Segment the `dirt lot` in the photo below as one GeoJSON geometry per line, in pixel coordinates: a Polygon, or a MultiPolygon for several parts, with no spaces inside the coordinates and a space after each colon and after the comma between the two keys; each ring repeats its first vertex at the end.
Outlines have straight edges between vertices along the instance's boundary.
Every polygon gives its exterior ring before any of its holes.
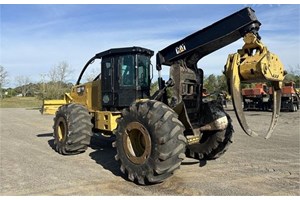
{"type": "MultiPolygon", "coordinates": [[[[180,168],[174,175],[163,183],[149,186],[140,186],[125,180],[120,171],[117,163],[114,159],[115,151],[111,146],[111,141],[102,142],[98,148],[90,148],[83,154],[72,156],[63,156],[56,153],[51,147],[53,143],[52,132],[53,116],[43,116],[36,110],[18,109],[0,109],[1,130],[0,147],[1,166],[0,177],[0,195],[300,195],[300,142],[299,138],[300,128],[300,112],[294,113],[286,112],[282,113],[279,123],[272,138],[266,140],[260,137],[251,138],[242,133],[232,110],[228,108],[228,112],[232,118],[235,131],[234,142],[224,156],[217,160],[201,163],[193,159],[185,159],[180,168]]],[[[266,131],[271,114],[267,112],[247,112],[251,125],[257,129],[266,131]]]]}

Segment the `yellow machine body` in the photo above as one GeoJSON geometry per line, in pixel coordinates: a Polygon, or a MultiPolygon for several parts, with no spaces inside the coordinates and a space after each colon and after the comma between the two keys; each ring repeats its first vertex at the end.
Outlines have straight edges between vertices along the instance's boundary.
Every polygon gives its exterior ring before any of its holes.
{"type": "Polygon", "coordinates": [[[43,100],[43,104],[41,112],[43,113],[41,114],[45,114],[54,115],[59,107],[62,105],[66,104],[67,103],[65,99],[61,100],[43,100]]]}
{"type": "Polygon", "coordinates": [[[72,98],[70,94],[71,93],[65,93],[64,98],[64,99],[47,100],[43,100],[43,103],[41,111],[42,114],[54,115],[59,107],[62,105],[66,104],[71,102],[72,98]]]}
{"type": "Polygon", "coordinates": [[[100,130],[107,131],[112,131],[116,129],[117,128],[117,124],[116,120],[120,117],[121,117],[121,112],[117,112],[103,111],[97,111],[94,113],[95,117],[95,128],[100,130]]]}
{"type": "Polygon", "coordinates": [[[72,103],[72,102],[83,105],[87,108],[92,115],[95,120],[94,128],[101,130],[110,132],[117,128],[117,124],[116,119],[121,116],[121,112],[115,111],[117,112],[104,111],[100,111],[102,110],[101,97],[101,81],[99,78],[98,80],[74,86],[71,88],[71,92],[65,94],[65,98],[61,100],[43,100],[42,114],[47,114],[54,115],[59,107],[65,104],[72,103]]]}

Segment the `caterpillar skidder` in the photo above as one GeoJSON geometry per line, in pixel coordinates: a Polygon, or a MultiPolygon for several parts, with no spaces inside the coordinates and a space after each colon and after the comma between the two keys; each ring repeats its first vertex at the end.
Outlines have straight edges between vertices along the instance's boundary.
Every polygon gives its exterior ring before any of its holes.
{"type": "Polygon", "coordinates": [[[116,149],[115,159],[120,162],[120,169],[130,180],[140,184],[158,183],[171,176],[175,170],[179,168],[183,159],[187,156],[199,159],[215,159],[221,156],[232,142],[233,128],[231,118],[216,101],[202,102],[203,82],[203,70],[197,67],[197,62],[205,56],[243,37],[245,45],[235,53],[229,55],[224,72],[228,81],[229,91],[233,99],[235,112],[242,128],[249,136],[258,135],[247,125],[243,112],[240,86],[240,82],[253,82],[270,81],[274,88],[274,106],[272,118],[266,137],[270,137],[278,119],[280,110],[281,84],[284,77],[283,65],[277,56],[269,52],[266,46],[264,46],[258,33],[261,24],[256,17],[254,11],[250,8],[245,8],[163,49],[156,54],[156,67],[158,74],[159,90],[150,97],[150,83],[153,71],[151,66],[150,59],[155,53],[151,50],[140,47],[114,48],[97,54],[88,61],[80,74],[77,83],[65,97],[64,104],[59,107],[54,118],[54,145],[57,152],[64,155],[76,154],[84,152],[90,143],[91,137],[96,133],[100,133],[108,137],[115,137],[113,145],[116,149]],[[82,84],[81,79],[86,69],[97,59],[101,60],[101,70],[93,81],[82,84]],[[171,67],[169,80],[165,81],[161,76],[162,65],[171,67]],[[172,97],[167,96],[167,87],[171,91],[172,97]]]}

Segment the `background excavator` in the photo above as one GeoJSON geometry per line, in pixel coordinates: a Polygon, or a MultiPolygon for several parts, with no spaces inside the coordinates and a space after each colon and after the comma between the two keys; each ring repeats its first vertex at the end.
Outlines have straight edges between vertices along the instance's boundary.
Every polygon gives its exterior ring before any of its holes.
{"type": "MultiPolygon", "coordinates": [[[[216,101],[205,102],[202,97],[203,91],[203,70],[197,67],[197,62],[205,56],[243,37],[246,44],[234,54],[229,55],[224,70],[237,117],[244,131],[250,136],[258,134],[249,128],[243,114],[240,83],[244,82],[271,81],[274,88],[274,112],[266,138],[270,137],[278,119],[281,93],[280,94],[281,83],[284,77],[283,66],[278,57],[268,51],[266,47],[261,42],[258,32],[261,24],[256,17],[254,11],[250,8],[245,8],[203,29],[196,32],[156,53],[156,67],[158,74],[159,90],[150,96],[150,88],[152,73],[150,59],[155,53],[151,50],[140,47],[114,48],[97,54],[87,62],[79,76],[78,80],[70,93],[65,95],[62,105],[57,109],[54,120],[54,147],[58,153],[65,155],[77,154],[85,151],[90,143],[91,138],[96,132],[108,137],[115,137],[113,144],[117,152],[115,158],[120,164],[120,170],[127,175],[128,179],[142,185],[161,182],[172,175],[179,167],[186,155],[198,159],[215,159],[221,156],[232,142],[233,128],[229,115],[223,110],[223,106],[216,101]],[[81,79],[87,67],[97,59],[101,59],[101,70],[90,83],[81,83],[81,79]],[[169,80],[163,80],[161,73],[163,65],[171,67],[169,80]],[[167,95],[167,89],[171,91],[171,95],[167,95]]],[[[44,113],[50,112],[49,101],[44,104],[44,113]]],[[[54,101],[58,107],[61,102],[54,101]]]]}

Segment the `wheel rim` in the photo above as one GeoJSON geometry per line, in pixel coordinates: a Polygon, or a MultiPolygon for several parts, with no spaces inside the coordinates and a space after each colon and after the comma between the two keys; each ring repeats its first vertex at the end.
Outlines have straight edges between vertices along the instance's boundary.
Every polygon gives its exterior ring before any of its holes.
{"type": "Polygon", "coordinates": [[[135,164],[144,164],[150,155],[151,151],[151,139],[149,134],[147,130],[141,123],[137,122],[132,122],[127,125],[127,126],[125,130],[125,134],[123,134],[123,144],[125,153],[128,159],[135,164]]]}
{"type": "Polygon", "coordinates": [[[66,130],[66,126],[64,121],[63,118],[61,118],[58,120],[57,135],[58,141],[62,141],[64,138],[66,130]]]}

